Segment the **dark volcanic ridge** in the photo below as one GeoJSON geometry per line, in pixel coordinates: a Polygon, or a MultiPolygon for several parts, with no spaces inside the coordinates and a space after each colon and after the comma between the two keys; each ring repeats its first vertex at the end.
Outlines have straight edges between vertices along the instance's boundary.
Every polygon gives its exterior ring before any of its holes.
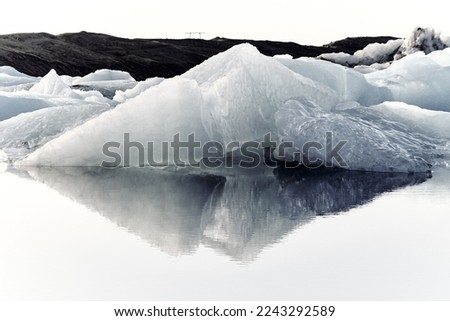
{"type": "Polygon", "coordinates": [[[134,39],[120,38],[104,34],[83,32],[63,34],[57,36],[45,33],[12,34],[0,36],[0,65],[10,66],[31,76],[44,76],[53,68],[59,75],[82,76],[100,69],[107,69],[127,71],[138,81],[153,77],[169,78],[183,73],[207,59],[238,44],[249,43],[255,46],[262,54],[270,56],[288,54],[294,58],[303,57],[315,57],[350,67],[356,66],[389,63],[421,50],[427,54],[435,50],[440,50],[450,46],[450,40],[443,37],[433,29],[416,27],[408,38],[404,39],[386,36],[374,37],[350,37],[321,46],[311,46],[288,42],[217,38],[209,40],[197,39],[134,39]]]}
{"type": "Polygon", "coordinates": [[[398,38],[390,37],[357,37],[344,39],[322,46],[309,46],[288,42],[228,39],[224,38],[215,38],[211,40],[193,39],[132,39],[120,38],[104,34],[82,32],[58,35],[44,33],[13,34],[0,36],[0,65],[12,66],[19,71],[34,76],[44,76],[53,68],[59,74],[74,76],[85,75],[100,69],[109,69],[127,71],[137,80],[142,80],[152,77],[171,77],[181,74],[214,55],[241,43],[249,43],[257,47],[261,53],[271,56],[278,54],[288,54],[295,58],[300,57],[316,57],[323,54],[337,52],[343,52],[351,55],[372,43],[384,43],[398,38]]]}

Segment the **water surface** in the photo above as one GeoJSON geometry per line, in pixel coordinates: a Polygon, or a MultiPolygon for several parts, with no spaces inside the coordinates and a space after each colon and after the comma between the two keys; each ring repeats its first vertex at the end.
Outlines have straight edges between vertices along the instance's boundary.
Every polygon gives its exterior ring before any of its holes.
{"type": "Polygon", "coordinates": [[[431,299],[450,299],[450,233],[450,217],[448,213],[450,202],[450,170],[438,169],[430,180],[424,175],[359,173],[346,171],[320,173],[261,170],[256,172],[225,170],[206,173],[190,169],[176,170],[77,168],[32,168],[19,170],[3,168],[0,177],[1,212],[0,219],[0,299],[8,299],[185,300],[205,299],[212,300],[250,300],[431,299]]]}

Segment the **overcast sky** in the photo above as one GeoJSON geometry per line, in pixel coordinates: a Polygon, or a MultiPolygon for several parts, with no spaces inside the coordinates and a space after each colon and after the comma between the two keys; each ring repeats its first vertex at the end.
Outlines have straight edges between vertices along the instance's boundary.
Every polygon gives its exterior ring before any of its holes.
{"type": "Polygon", "coordinates": [[[202,31],[208,39],[217,36],[232,38],[246,38],[291,41],[307,44],[322,44],[348,36],[379,35],[407,36],[415,26],[432,27],[441,31],[445,35],[450,35],[450,20],[444,2],[439,0],[419,1],[415,0],[405,1],[381,0],[366,2],[359,0],[334,1],[330,0],[315,1],[293,0],[261,0],[257,1],[243,0],[121,0],[97,1],[93,0],[59,1],[42,0],[38,1],[14,1],[2,2],[0,14],[0,34],[23,32],[46,32],[57,34],[68,32],[88,31],[106,33],[119,36],[134,38],[184,38],[187,31],[202,31]]]}

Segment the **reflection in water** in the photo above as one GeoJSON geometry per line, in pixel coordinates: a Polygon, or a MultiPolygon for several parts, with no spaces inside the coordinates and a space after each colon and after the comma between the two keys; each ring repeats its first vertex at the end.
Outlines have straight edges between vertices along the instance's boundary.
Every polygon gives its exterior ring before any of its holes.
{"type": "Polygon", "coordinates": [[[53,188],[61,193],[99,213],[115,223],[164,251],[173,255],[191,253],[201,244],[220,250],[238,261],[253,261],[263,248],[278,241],[289,232],[311,221],[316,215],[335,214],[370,201],[378,194],[404,186],[422,182],[428,178],[424,175],[369,173],[342,171],[321,172],[275,170],[275,175],[265,172],[256,174],[219,171],[213,175],[188,170],[174,171],[136,168],[122,169],[82,168],[32,168],[27,171],[33,178],[53,188]]]}

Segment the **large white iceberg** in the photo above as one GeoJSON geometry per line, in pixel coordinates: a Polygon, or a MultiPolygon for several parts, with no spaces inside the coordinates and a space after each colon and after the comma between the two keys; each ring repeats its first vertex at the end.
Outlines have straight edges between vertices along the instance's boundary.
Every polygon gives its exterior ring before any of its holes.
{"type": "MultiPolygon", "coordinates": [[[[428,56],[417,53],[397,61],[385,70],[363,75],[354,70],[327,62],[304,58],[292,59],[267,57],[259,53],[256,48],[248,44],[241,44],[209,59],[180,76],[162,81],[158,79],[148,80],[128,91],[118,91],[115,100],[122,103],[117,106],[111,100],[103,108],[87,107],[79,110],[81,117],[76,118],[77,110],[66,110],[65,125],[49,134],[50,140],[39,135],[39,147],[21,162],[26,165],[55,166],[99,166],[110,160],[105,154],[105,144],[112,144],[120,160],[117,165],[139,166],[148,164],[150,154],[155,162],[163,157],[162,145],[172,143],[176,134],[184,142],[192,133],[200,144],[214,141],[226,146],[232,142],[260,141],[268,132],[279,143],[291,142],[293,146],[283,156],[277,148],[274,155],[280,160],[288,158],[310,165],[304,158],[298,160],[296,152],[312,141],[326,147],[330,133],[335,145],[346,141],[339,152],[344,162],[328,159],[326,150],[310,149],[312,158],[328,165],[358,170],[407,172],[428,170],[445,148],[449,133],[446,121],[449,116],[450,97],[442,82],[449,77],[450,56],[447,50],[436,52],[428,56]],[[127,159],[124,149],[126,139],[134,149],[127,159]],[[431,111],[423,108],[438,109],[442,111],[431,111]]],[[[115,82],[134,82],[126,74],[102,71],[83,78],[72,80],[73,84],[94,84],[113,87],[115,82]]],[[[28,136],[8,130],[8,141],[20,142],[29,141],[34,132],[28,136]]],[[[170,148],[168,155],[169,165],[178,161],[170,148]]],[[[62,82],[55,79],[58,89],[66,90],[62,82]]],[[[74,91],[82,102],[86,103],[87,98],[74,91]]],[[[184,150],[179,161],[185,160],[189,156],[184,150]]],[[[27,118],[30,125],[34,117],[31,113],[27,118]]],[[[14,120],[7,123],[11,130],[14,120]]],[[[62,90],[57,90],[53,95],[59,95],[62,90]]],[[[35,128],[41,122],[36,118],[35,128]]]]}
{"type": "MultiPolygon", "coordinates": [[[[190,133],[195,133],[195,139],[202,143],[212,140],[225,144],[235,141],[243,142],[262,138],[267,132],[276,132],[274,115],[277,108],[288,98],[300,94],[319,103],[328,110],[342,99],[326,86],[293,72],[272,58],[261,55],[252,45],[244,44],[235,47],[210,59],[179,77],[165,81],[158,86],[152,87],[134,99],[130,100],[110,111],[51,142],[29,157],[25,163],[29,164],[78,166],[83,165],[99,166],[104,159],[103,146],[109,142],[122,142],[124,133],[129,133],[132,141],[143,142],[147,156],[147,142],[152,142],[157,147],[154,152],[155,159],[160,159],[162,142],[170,142],[178,132],[184,141],[190,133]],[[76,142],[89,141],[89,144],[73,144],[76,142]]],[[[135,155],[130,161],[131,165],[142,165],[141,160],[135,155]]],[[[169,158],[172,164],[174,159],[169,154],[169,158]]],[[[123,156],[123,149],[118,150],[123,156]]]]}

